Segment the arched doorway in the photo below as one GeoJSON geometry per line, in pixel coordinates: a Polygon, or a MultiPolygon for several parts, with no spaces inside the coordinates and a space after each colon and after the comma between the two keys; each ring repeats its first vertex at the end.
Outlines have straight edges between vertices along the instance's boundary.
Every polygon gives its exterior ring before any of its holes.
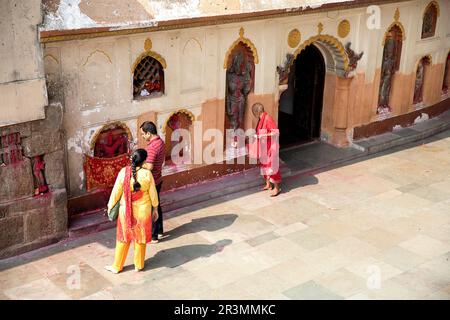
{"type": "Polygon", "coordinates": [[[296,58],[292,64],[290,69],[288,83],[288,89],[281,94],[278,121],[280,133],[280,146],[285,147],[310,141],[320,137],[324,87],[325,79],[325,63],[322,55],[318,48],[311,44],[307,46],[296,58]]]}

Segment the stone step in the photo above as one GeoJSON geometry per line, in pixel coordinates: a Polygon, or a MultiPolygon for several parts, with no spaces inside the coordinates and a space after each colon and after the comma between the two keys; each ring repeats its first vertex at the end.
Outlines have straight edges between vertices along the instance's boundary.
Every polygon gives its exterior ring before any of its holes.
{"type": "Polygon", "coordinates": [[[83,213],[85,214],[76,215],[71,218],[69,228],[69,237],[74,238],[105,230],[112,228],[116,226],[116,222],[114,220],[113,222],[109,221],[107,215],[105,217],[106,209],[102,209],[90,212],[89,214],[83,213]]]}
{"type": "Polygon", "coordinates": [[[450,129],[450,110],[436,117],[416,124],[408,127],[396,129],[396,130],[369,138],[358,140],[353,142],[353,147],[368,154],[372,154],[403,145],[413,142],[419,141],[450,129]]]}
{"type": "MultiPolygon", "coordinates": [[[[162,209],[166,217],[170,216],[170,211],[172,211],[226,195],[236,193],[262,184],[259,168],[254,168],[245,171],[232,174],[202,183],[190,185],[182,188],[161,193],[162,203],[161,201],[162,209]]],[[[76,214],[71,217],[69,229],[69,237],[77,237],[104,230],[116,227],[116,222],[110,222],[105,215],[106,209],[101,209],[86,213],[76,214]]],[[[289,176],[291,172],[287,165],[281,164],[280,168],[283,177],[289,176]]]]}

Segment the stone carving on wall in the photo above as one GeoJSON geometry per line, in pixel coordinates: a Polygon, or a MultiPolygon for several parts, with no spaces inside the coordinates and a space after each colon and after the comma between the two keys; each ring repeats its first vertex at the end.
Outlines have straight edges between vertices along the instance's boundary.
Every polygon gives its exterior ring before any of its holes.
{"type": "Polygon", "coordinates": [[[22,152],[21,137],[20,133],[16,132],[17,133],[3,133],[0,137],[0,166],[4,166],[16,163],[22,161],[23,155],[22,157],[22,152]]]}
{"type": "Polygon", "coordinates": [[[395,39],[388,39],[385,46],[383,56],[383,60],[381,72],[379,99],[378,113],[382,113],[390,110],[389,102],[392,80],[392,78],[395,72],[395,39]]]}
{"type": "Polygon", "coordinates": [[[381,69],[379,94],[377,114],[387,113],[391,111],[390,102],[390,96],[393,77],[395,73],[399,68],[402,42],[402,31],[396,24],[388,32],[384,44],[383,57],[381,69]]]}
{"type": "MultiPolygon", "coordinates": [[[[180,129],[184,129],[190,131],[192,124],[195,119],[194,115],[190,112],[186,110],[181,110],[174,113],[167,119],[166,124],[164,128],[165,137],[166,153],[166,164],[171,164],[173,159],[171,158],[174,147],[184,141],[182,136],[176,141],[172,141],[172,135],[175,130],[180,129]]],[[[190,141],[185,141],[185,147],[179,151],[178,155],[180,159],[184,158],[185,152],[187,152],[186,155],[189,156],[190,150],[190,141]]]]}
{"type": "Polygon", "coordinates": [[[338,26],[338,33],[339,37],[344,38],[350,33],[350,23],[349,21],[345,19],[340,22],[338,26]]]}
{"type": "Polygon", "coordinates": [[[165,91],[164,69],[165,69],[167,65],[165,59],[159,54],[151,50],[152,48],[152,42],[148,37],[144,43],[144,48],[145,52],[138,57],[132,67],[133,79],[133,98],[138,99],[148,97],[161,96],[165,91]]]}
{"type": "Polygon", "coordinates": [[[253,87],[253,83],[254,65],[251,59],[251,55],[244,44],[237,47],[231,58],[231,63],[226,72],[226,113],[228,117],[231,129],[236,130],[239,128],[243,128],[244,115],[247,101],[247,97],[253,87]]]}
{"type": "Polygon", "coordinates": [[[105,158],[112,158],[128,152],[128,136],[126,131],[121,127],[114,128],[108,129],[100,133],[97,140],[95,144],[94,153],[94,157],[105,158]]]}
{"type": "Polygon", "coordinates": [[[419,103],[423,101],[423,89],[425,74],[425,66],[429,64],[430,61],[428,57],[424,57],[419,61],[416,72],[416,76],[414,90],[414,94],[413,103],[415,104],[419,103]]]}
{"type": "Polygon", "coordinates": [[[41,195],[49,191],[45,176],[45,163],[43,159],[43,155],[39,155],[32,158],[33,173],[34,181],[34,186],[35,188],[34,195],[41,195]]]}
{"type": "Polygon", "coordinates": [[[277,68],[276,69],[279,76],[279,85],[283,85],[288,83],[289,72],[290,66],[294,58],[294,55],[290,53],[287,53],[286,56],[285,60],[282,66],[277,66],[277,68]]]}
{"type": "Polygon", "coordinates": [[[422,39],[430,37],[434,37],[436,28],[438,13],[438,6],[436,2],[432,1],[427,7],[425,10],[423,17],[422,32],[421,37],[422,39]]]}
{"type": "Polygon", "coordinates": [[[301,34],[299,30],[298,29],[294,29],[290,31],[288,37],[288,45],[292,48],[294,48],[298,46],[300,42],[301,38],[301,34]]]}
{"type": "Polygon", "coordinates": [[[450,60],[450,53],[448,53],[447,58],[445,62],[445,68],[443,81],[442,90],[443,94],[447,94],[448,92],[449,82],[449,78],[450,60]]]}
{"type": "Polygon", "coordinates": [[[345,46],[345,50],[347,54],[349,62],[348,67],[348,68],[345,72],[344,76],[347,77],[351,74],[350,73],[356,70],[357,64],[358,62],[362,57],[364,53],[363,50],[361,53],[357,54],[351,48],[351,42],[348,42],[345,46]]]}

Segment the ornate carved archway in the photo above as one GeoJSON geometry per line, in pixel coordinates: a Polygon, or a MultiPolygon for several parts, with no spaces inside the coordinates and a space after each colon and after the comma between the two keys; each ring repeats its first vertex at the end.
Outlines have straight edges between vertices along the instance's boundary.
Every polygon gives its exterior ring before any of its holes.
{"type": "Polygon", "coordinates": [[[227,69],[229,62],[229,60],[234,48],[241,42],[247,46],[251,51],[253,55],[254,60],[253,62],[258,65],[259,61],[257,50],[255,46],[251,40],[247,38],[244,37],[244,30],[241,26],[239,33],[239,38],[235,41],[233,43],[226,52],[223,67],[225,69],[227,69]]]}
{"type": "Polygon", "coordinates": [[[129,141],[133,141],[133,137],[130,130],[126,124],[122,122],[119,121],[106,124],[96,131],[95,133],[92,137],[90,143],[91,150],[95,150],[95,145],[98,141],[99,136],[100,137],[101,133],[105,132],[105,131],[117,128],[121,128],[126,132],[129,141]]]}
{"type": "Polygon", "coordinates": [[[316,43],[328,50],[334,61],[335,72],[339,76],[344,77],[345,73],[348,69],[349,65],[348,57],[346,53],[345,48],[341,42],[336,38],[330,35],[326,35],[319,34],[308,39],[301,44],[295,51],[293,55],[294,57],[289,67],[292,65],[298,55],[309,45],[316,43]]]}
{"type": "Polygon", "coordinates": [[[174,114],[181,113],[186,114],[189,119],[193,122],[195,121],[195,115],[190,111],[186,109],[180,109],[171,113],[167,118],[162,129],[162,133],[166,134],[166,129],[168,125],[168,123],[174,114]]]}

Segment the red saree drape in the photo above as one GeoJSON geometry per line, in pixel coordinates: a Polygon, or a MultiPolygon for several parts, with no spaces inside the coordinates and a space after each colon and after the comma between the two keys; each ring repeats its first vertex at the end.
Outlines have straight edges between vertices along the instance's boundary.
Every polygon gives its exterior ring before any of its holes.
{"type": "Polygon", "coordinates": [[[256,127],[257,140],[258,154],[260,162],[261,172],[265,179],[269,179],[273,183],[281,183],[281,175],[279,171],[279,143],[278,141],[279,131],[275,122],[272,117],[265,112],[264,111],[261,115],[256,127]],[[272,136],[264,137],[265,134],[272,134],[272,136]]]}

